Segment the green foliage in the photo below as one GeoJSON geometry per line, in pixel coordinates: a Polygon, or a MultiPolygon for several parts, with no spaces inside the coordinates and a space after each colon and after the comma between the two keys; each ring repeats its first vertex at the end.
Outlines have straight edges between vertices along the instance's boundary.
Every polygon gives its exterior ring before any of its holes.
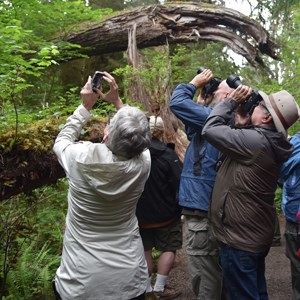
{"type": "MultiPolygon", "coordinates": [[[[15,140],[17,139],[19,120],[18,109],[19,105],[30,104],[23,101],[29,99],[24,96],[24,92],[34,87],[34,92],[31,96],[38,95],[40,86],[43,93],[45,86],[43,81],[38,85],[34,78],[39,77],[44,73],[46,69],[52,65],[56,65],[60,61],[77,57],[85,57],[78,52],[80,46],[58,41],[59,42],[49,42],[55,33],[59,32],[61,38],[70,32],[74,30],[73,26],[80,22],[88,20],[93,21],[98,20],[111,11],[111,9],[93,10],[85,5],[83,1],[60,1],[56,0],[50,1],[29,0],[25,1],[17,0],[3,1],[0,5],[1,14],[0,17],[0,55],[1,59],[0,68],[0,108],[3,114],[7,103],[12,103],[14,107],[15,121],[15,140]]],[[[51,91],[51,84],[49,90],[51,91]]]]}
{"type": "Polygon", "coordinates": [[[152,256],[155,262],[156,261],[158,260],[158,259],[162,253],[163,252],[156,250],[154,247],[152,250],[152,256]]]}
{"type": "Polygon", "coordinates": [[[282,189],[278,187],[275,193],[275,204],[276,210],[279,214],[281,211],[282,195],[282,189]]]}
{"type": "Polygon", "coordinates": [[[18,20],[10,20],[10,24],[1,24],[0,31],[0,54],[1,58],[0,71],[0,88],[1,92],[0,105],[4,105],[5,101],[16,99],[13,97],[33,84],[28,83],[24,77],[26,75],[40,76],[43,69],[52,63],[48,54],[47,56],[40,52],[39,58],[32,58],[26,59],[25,55],[32,55],[38,51],[31,50],[30,43],[34,40],[28,30],[24,30],[21,26],[21,22],[18,20]]]}
{"type": "Polygon", "coordinates": [[[5,299],[49,299],[49,295],[52,295],[51,282],[59,265],[67,204],[67,183],[65,179],[57,182],[57,184],[33,191],[31,195],[20,195],[12,198],[0,204],[1,221],[0,226],[0,256],[1,262],[0,267],[1,287],[6,291],[6,295],[5,299]]]}
{"type": "Polygon", "coordinates": [[[15,268],[9,272],[7,280],[9,281],[7,286],[9,295],[6,299],[33,299],[37,297],[37,299],[46,299],[53,294],[51,284],[56,270],[60,261],[60,257],[56,255],[52,255],[49,253],[52,247],[50,248],[49,242],[45,242],[40,249],[36,248],[36,243],[34,241],[28,244],[24,242],[20,250],[21,255],[18,258],[15,268]]]}
{"type": "Polygon", "coordinates": [[[283,87],[287,89],[294,95],[296,99],[300,98],[299,82],[300,72],[300,47],[299,43],[300,27],[300,8],[291,13],[288,29],[282,36],[281,40],[282,46],[282,54],[283,60],[280,66],[282,67],[282,77],[283,87]]]}
{"type": "Polygon", "coordinates": [[[219,78],[226,79],[228,75],[233,74],[239,74],[238,68],[232,61],[228,59],[228,56],[224,50],[224,44],[220,43],[212,43],[204,42],[200,44],[178,45],[173,49],[174,53],[172,56],[172,77],[175,85],[184,82],[188,82],[196,75],[199,68],[204,67],[213,70],[214,76],[219,78]]]}
{"type": "MultiPolygon", "coordinates": [[[[298,7],[295,7],[290,13],[290,15],[286,22],[286,29],[283,33],[281,38],[282,50],[282,56],[283,60],[279,65],[282,70],[282,88],[290,92],[295,98],[298,104],[300,105],[300,92],[299,88],[300,68],[300,47],[299,43],[300,29],[300,7],[298,3],[298,7]]],[[[289,134],[292,135],[300,131],[300,122],[296,122],[289,130],[289,134]]]]}
{"type": "Polygon", "coordinates": [[[61,40],[69,33],[74,31],[74,27],[79,23],[86,21],[90,22],[100,20],[106,15],[112,12],[112,10],[108,8],[97,10],[92,10],[91,6],[86,6],[83,0],[67,0],[63,1],[59,0],[52,0],[48,1],[44,0],[40,1],[36,0],[10,0],[5,6],[5,1],[2,6],[10,18],[17,19],[21,21],[24,29],[33,29],[33,35],[41,37],[45,40],[49,40],[55,35],[59,34],[61,40]]]}
{"type": "Polygon", "coordinates": [[[161,104],[165,103],[165,90],[170,86],[171,82],[171,61],[168,54],[168,47],[158,47],[154,49],[145,49],[143,54],[144,56],[144,60],[136,71],[141,79],[141,82],[147,93],[152,96],[154,101],[161,104]]]}
{"type": "Polygon", "coordinates": [[[25,107],[21,107],[19,110],[19,131],[17,141],[15,138],[15,131],[11,129],[15,121],[14,112],[14,108],[12,104],[8,103],[5,108],[5,113],[0,118],[0,128],[2,132],[0,139],[0,149],[5,153],[9,152],[14,147],[18,146],[19,149],[35,151],[36,152],[48,152],[53,146],[53,141],[59,130],[59,125],[65,123],[66,117],[70,115],[76,108],[80,102],[77,91],[75,88],[66,93],[65,97],[60,97],[56,104],[39,111],[25,107]]]}

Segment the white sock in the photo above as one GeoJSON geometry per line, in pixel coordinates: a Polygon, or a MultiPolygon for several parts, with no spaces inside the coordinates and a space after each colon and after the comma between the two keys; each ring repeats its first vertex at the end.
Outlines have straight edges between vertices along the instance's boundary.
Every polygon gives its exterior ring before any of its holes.
{"type": "Polygon", "coordinates": [[[154,291],[164,291],[165,285],[168,277],[167,275],[163,275],[157,274],[156,281],[154,287],[154,291]]]}
{"type": "Polygon", "coordinates": [[[149,293],[153,291],[153,289],[151,285],[151,277],[152,276],[148,277],[147,284],[146,293],[149,293]]]}

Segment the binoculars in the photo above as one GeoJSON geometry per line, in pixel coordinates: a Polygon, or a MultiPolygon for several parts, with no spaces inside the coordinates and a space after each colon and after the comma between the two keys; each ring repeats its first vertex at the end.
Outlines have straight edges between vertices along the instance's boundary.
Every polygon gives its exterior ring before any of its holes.
{"type": "MultiPolygon", "coordinates": [[[[203,88],[205,95],[212,95],[213,93],[218,87],[221,82],[221,79],[217,78],[218,77],[213,77],[205,87],[203,88]]],[[[200,67],[197,72],[197,74],[199,74],[203,72],[206,68],[202,67],[200,67]]]]}
{"type": "MultiPolygon", "coordinates": [[[[262,99],[262,98],[258,92],[259,91],[253,91],[249,98],[242,104],[241,105],[243,109],[244,110],[250,114],[252,113],[254,109],[262,99]]],[[[213,93],[218,87],[222,80],[216,77],[213,77],[209,82],[203,89],[205,94],[208,95],[212,95],[213,93]]],[[[227,78],[226,82],[228,86],[234,89],[236,89],[239,85],[243,84],[242,83],[239,76],[231,75],[227,78]]],[[[197,72],[197,74],[199,74],[203,72],[206,68],[204,67],[200,67],[197,72]]]]}
{"type": "MultiPolygon", "coordinates": [[[[262,99],[261,95],[257,92],[259,91],[253,91],[249,98],[243,103],[241,105],[243,109],[244,110],[250,114],[252,113],[254,109],[262,99]]],[[[239,77],[234,75],[230,75],[227,79],[226,82],[230,88],[236,89],[239,85],[243,84],[242,83],[239,77]]]]}

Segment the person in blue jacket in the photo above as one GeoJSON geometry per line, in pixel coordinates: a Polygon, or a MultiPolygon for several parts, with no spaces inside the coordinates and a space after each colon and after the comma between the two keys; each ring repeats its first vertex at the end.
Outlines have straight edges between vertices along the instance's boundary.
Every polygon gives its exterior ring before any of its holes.
{"type": "Polygon", "coordinates": [[[288,140],[293,144],[294,148],[292,153],[288,160],[282,165],[279,181],[282,185],[283,194],[282,197],[282,208],[286,221],[285,233],[286,245],[286,255],[290,261],[292,282],[293,300],[300,299],[300,131],[293,136],[288,140]]]}
{"type": "Polygon", "coordinates": [[[183,208],[182,213],[185,217],[186,223],[186,231],[187,249],[189,269],[192,281],[192,287],[195,294],[200,300],[213,300],[221,299],[222,289],[222,274],[219,262],[219,246],[209,230],[208,212],[211,194],[216,175],[216,164],[219,158],[219,151],[201,137],[202,128],[214,105],[226,99],[233,90],[227,84],[225,80],[220,83],[215,91],[205,101],[197,101],[202,100],[198,98],[196,103],[193,99],[197,89],[203,89],[213,77],[211,70],[206,69],[192,79],[190,83],[186,84],[179,84],[175,89],[169,103],[170,108],[177,118],[181,120],[185,126],[187,137],[190,142],[185,154],[183,169],[181,175],[179,193],[179,203],[183,208]]]}

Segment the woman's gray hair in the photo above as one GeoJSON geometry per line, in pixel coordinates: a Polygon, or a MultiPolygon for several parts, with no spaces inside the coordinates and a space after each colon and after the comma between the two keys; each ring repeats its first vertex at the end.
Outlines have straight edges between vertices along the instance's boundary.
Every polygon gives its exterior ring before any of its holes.
{"type": "Polygon", "coordinates": [[[146,116],[138,107],[123,106],[117,113],[113,118],[110,123],[108,127],[108,139],[106,143],[107,147],[116,155],[122,156],[127,158],[131,158],[140,154],[146,149],[150,146],[151,140],[151,134],[148,121],[146,116]]]}

